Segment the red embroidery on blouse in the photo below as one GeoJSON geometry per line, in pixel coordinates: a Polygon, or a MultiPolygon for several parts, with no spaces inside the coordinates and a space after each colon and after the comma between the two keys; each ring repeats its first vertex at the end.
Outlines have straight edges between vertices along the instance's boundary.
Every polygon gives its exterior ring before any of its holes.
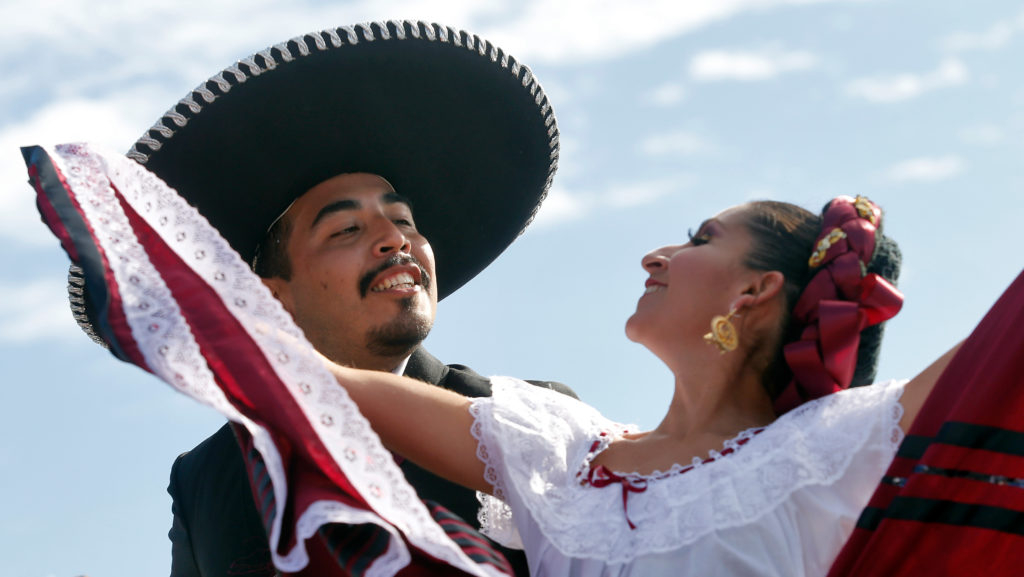
{"type": "MultiPolygon", "coordinates": [[[[618,474],[603,465],[590,466],[582,483],[591,485],[596,488],[603,488],[617,483],[621,484],[623,508],[627,523],[631,530],[636,530],[636,525],[629,519],[628,508],[628,498],[630,493],[641,493],[647,490],[649,482],[655,481],[686,473],[696,467],[692,464],[681,468],[673,468],[665,472],[660,472],[655,475],[642,475],[634,473],[626,474],[618,474]]],[[[722,456],[728,455],[751,440],[753,436],[762,432],[764,428],[752,430],[751,436],[745,436],[735,441],[721,451],[716,454],[722,456]]],[[[600,447],[607,433],[601,432],[600,437],[591,444],[589,457],[593,458],[594,454],[600,447]]],[[[708,457],[700,462],[701,466],[714,461],[717,457],[708,457]]]]}

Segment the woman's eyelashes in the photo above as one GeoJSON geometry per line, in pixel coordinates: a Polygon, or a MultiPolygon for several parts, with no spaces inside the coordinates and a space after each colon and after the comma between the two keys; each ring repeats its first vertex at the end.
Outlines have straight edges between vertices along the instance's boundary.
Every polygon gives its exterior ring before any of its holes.
{"type": "Polygon", "coordinates": [[[705,230],[701,230],[695,235],[690,228],[687,232],[688,239],[690,244],[694,246],[698,246],[706,244],[712,239],[710,233],[705,230]]]}

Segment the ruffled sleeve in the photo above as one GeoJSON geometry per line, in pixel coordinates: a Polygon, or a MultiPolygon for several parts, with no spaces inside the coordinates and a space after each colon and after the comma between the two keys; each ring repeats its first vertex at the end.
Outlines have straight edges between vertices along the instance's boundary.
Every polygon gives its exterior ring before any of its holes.
{"type": "Polygon", "coordinates": [[[525,505],[545,508],[571,506],[565,499],[572,499],[563,489],[577,483],[578,466],[584,461],[590,448],[590,440],[600,436],[602,431],[624,431],[626,427],[609,421],[595,409],[575,399],[507,377],[492,377],[492,396],[474,399],[470,409],[475,419],[472,432],[478,443],[477,456],[485,465],[485,478],[493,488],[493,497],[481,494],[480,524],[484,533],[502,545],[515,548],[523,548],[508,502],[510,497],[525,496],[530,502],[525,505]]]}

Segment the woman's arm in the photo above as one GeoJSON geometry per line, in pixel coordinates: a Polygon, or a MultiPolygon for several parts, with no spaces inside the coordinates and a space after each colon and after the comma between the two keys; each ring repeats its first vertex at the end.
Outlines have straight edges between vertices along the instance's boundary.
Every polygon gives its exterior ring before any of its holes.
{"type": "Polygon", "coordinates": [[[908,383],[900,400],[904,410],[900,423],[900,427],[907,432],[933,389],[936,382],[962,344],[962,341],[948,351],[908,383]]]}
{"type": "Polygon", "coordinates": [[[477,442],[470,432],[474,420],[469,412],[470,399],[448,390],[415,380],[384,372],[362,370],[339,366],[325,359],[329,369],[359,407],[360,411],[369,421],[387,448],[442,477],[471,489],[491,493],[493,488],[484,480],[484,465],[476,456],[477,442]]]}

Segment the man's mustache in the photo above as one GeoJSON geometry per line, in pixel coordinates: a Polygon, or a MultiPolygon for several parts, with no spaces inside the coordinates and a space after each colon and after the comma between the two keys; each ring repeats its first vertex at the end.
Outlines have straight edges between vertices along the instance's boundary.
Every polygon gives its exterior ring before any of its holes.
{"type": "Polygon", "coordinates": [[[394,254],[388,258],[378,266],[364,274],[360,279],[359,284],[360,297],[365,298],[369,291],[372,282],[380,273],[391,267],[411,264],[416,266],[420,270],[421,278],[420,284],[428,291],[431,286],[431,278],[425,269],[414,256],[407,254],[394,254]]]}

